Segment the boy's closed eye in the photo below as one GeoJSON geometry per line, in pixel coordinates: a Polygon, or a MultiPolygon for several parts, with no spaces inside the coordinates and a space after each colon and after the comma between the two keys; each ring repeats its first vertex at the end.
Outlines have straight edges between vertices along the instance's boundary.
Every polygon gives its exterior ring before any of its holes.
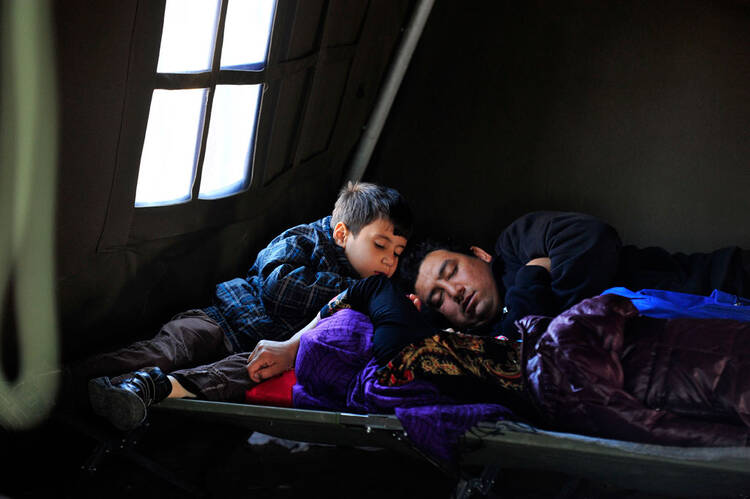
{"type": "Polygon", "coordinates": [[[363,278],[382,273],[390,278],[395,272],[400,253],[406,245],[406,237],[394,235],[392,223],[384,219],[378,219],[361,228],[358,234],[354,234],[342,223],[334,227],[334,239],[339,246],[344,248],[345,255],[359,276],[363,278]]]}
{"type": "MultiPolygon", "coordinates": [[[[400,258],[401,255],[403,251],[403,248],[397,245],[393,252],[393,257],[397,259],[400,258]]],[[[385,244],[378,242],[373,242],[374,246],[380,250],[387,250],[390,245],[391,244],[385,244]]]]}

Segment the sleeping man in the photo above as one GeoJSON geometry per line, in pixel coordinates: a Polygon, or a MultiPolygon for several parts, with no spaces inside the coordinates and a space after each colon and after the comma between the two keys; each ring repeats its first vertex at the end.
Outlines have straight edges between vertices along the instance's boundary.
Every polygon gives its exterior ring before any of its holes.
{"type": "Polygon", "coordinates": [[[422,242],[401,261],[400,272],[422,302],[437,310],[452,324],[469,333],[516,335],[515,321],[529,315],[554,316],[584,299],[597,295],[610,287],[621,286],[634,290],[647,289],[661,289],[706,296],[716,289],[746,297],[750,296],[750,253],[735,247],[723,248],[710,253],[673,254],[656,247],[642,248],[623,246],[615,229],[593,216],[578,213],[544,211],[529,213],[516,220],[503,231],[497,240],[493,255],[473,245],[468,251],[444,243],[422,242]]]}
{"type": "MultiPolygon", "coordinates": [[[[622,248],[612,228],[587,215],[543,212],[524,217],[502,234],[494,257],[475,247],[471,255],[444,249],[432,249],[416,261],[415,300],[436,308],[457,331],[482,331],[490,335],[449,333],[427,323],[394,284],[362,281],[328,309],[347,305],[369,316],[374,328],[372,351],[380,367],[375,376],[381,386],[404,386],[425,380],[460,402],[496,400],[523,418],[542,425],[592,435],[638,441],[681,445],[750,446],[750,376],[750,324],[726,319],[655,319],[641,316],[628,298],[614,295],[594,296],[613,284],[639,282],[650,276],[653,288],[660,282],[670,283],[682,291],[693,291],[692,283],[744,294],[747,276],[738,264],[738,250],[728,249],[704,255],[681,256],[655,250],[647,251],[675,265],[657,273],[649,271],[645,258],[634,249],[623,265],[622,248]],[[622,270],[640,270],[619,282],[622,270]],[[523,318],[511,327],[509,317],[523,318]]],[[[295,335],[296,345],[260,345],[249,358],[248,371],[253,381],[263,380],[312,357],[309,353],[296,357],[301,338],[315,337],[315,331],[295,335]]]]}

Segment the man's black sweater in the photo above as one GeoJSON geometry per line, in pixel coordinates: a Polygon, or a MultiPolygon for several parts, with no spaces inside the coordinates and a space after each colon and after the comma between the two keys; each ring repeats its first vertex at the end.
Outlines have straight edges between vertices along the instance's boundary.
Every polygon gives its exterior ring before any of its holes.
{"type": "Polygon", "coordinates": [[[642,248],[623,246],[615,228],[591,215],[570,212],[538,211],[522,216],[505,229],[497,239],[492,267],[499,293],[504,297],[504,311],[492,328],[506,335],[515,335],[515,321],[528,315],[554,316],[586,298],[597,295],[612,286],[623,286],[633,290],[648,289],[665,289],[687,293],[706,295],[717,289],[743,296],[750,292],[750,279],[743,267],[741,250],[736,247],[725,248],[709,253],[684,254],[680,253],[671,254],[663,249],[654,247],[642,248]],[[548,257],[551,261],[551,272],[540,266],[528,266],[527,262],[540,257],[548,257]]]}

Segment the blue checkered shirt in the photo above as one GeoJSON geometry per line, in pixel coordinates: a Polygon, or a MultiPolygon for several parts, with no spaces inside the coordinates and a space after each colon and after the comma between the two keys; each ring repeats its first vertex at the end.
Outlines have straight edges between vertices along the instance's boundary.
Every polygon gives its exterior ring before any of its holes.
{"type": "Polygon", "coordinates": [[[348,261],[342,248],[334,243],[329,216],[320,220],[288,229],[271,241],[267,247],[259,252],[255,262],[249,270],[246,278],[236,278],[217,285],[213,305],[204,309],[207,314],[219,323],[236,352],[250,352],[261,339],[282,340],[287,339],[307,324],[328,301],[357,281],[359,276],[348,261]]]}

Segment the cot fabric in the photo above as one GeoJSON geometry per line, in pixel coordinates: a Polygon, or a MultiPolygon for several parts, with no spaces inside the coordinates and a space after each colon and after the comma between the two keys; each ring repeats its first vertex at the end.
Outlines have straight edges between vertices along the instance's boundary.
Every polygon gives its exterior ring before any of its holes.
{"type": "Polygon", "coordinates": [[[250,352],[260,339],[285,340],[307,324],[327,301],[356,282],[358,275],[347,259],[343,249],[334,243],[329,216],[314,222],[290,228],[272,240],[258,255],[245,278],[236,278],[217,285],[213,305],[203,310],[219,324],[236,352],[250,352]]]}

